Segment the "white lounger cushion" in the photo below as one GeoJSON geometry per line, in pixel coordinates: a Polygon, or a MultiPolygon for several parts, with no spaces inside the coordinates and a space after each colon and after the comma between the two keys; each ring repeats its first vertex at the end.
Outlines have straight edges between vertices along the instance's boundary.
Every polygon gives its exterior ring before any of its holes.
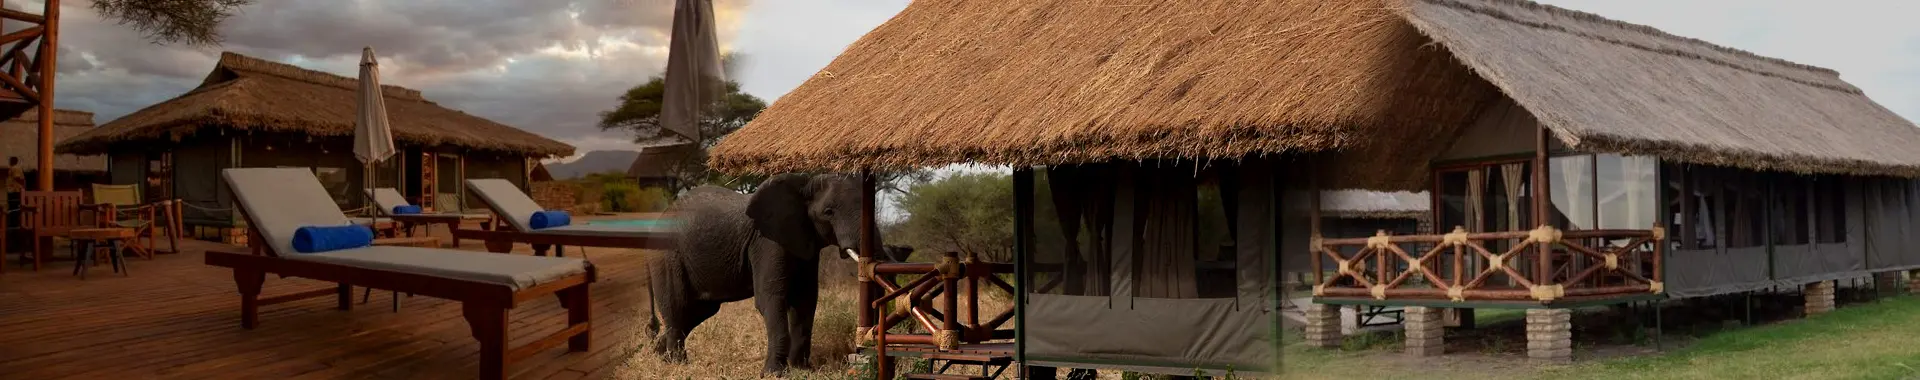
{"type": "Polygon", "coordinates": [[[248,214],[252,226],[279,257],[292,260],[313,261],[366,269],[391,271],[498,284],[520,289],[585,271],[586,261],[576,258],[545,257],[471,252],[447,249],[388,247],[372,247],[307,254],[294,250],[291,243],[296,229],[305,226],[334,226],[348,224],[351,220],[340,211],[311,172],[302,168],[232,168],[221,171],[242,211],[248,214]]]}
{"type": "Polygon", "coordinates": [[[584,272],[584,261],[579,259],[506,254],[467,252],[445,249],[387,246],[373,246],[363,248],[308,254],[282,255],[290,259],[319,262],[368,269],[417,274],[461,280],[507,285],[516,291],[584,272]]]}
{"type": "MultiPolygon", "coordinates": [[[[368,194],[376,205],[381,215],[391,215],[392,210],[396,207],[410,205],[403,195],[393,188],[376,188],[370,190],[368,194]]],[[[409,216],[433,218],[487,219],[492,216],[487,214],[466,214],[446,212],[414,214],[409,216]]]]}
{"type": "Polygon", "coordinates": [[[525,233],[576,236],[630,236],[661,232],[661,228],[647,226],[578,224],[534,230],[527,226],[533,214],[543,209],[528,196],[510,182],[500,179],[468,179],[468,185],[493,212],[505,219],[519,232],[525,233]]]}
{"type": "Polygon", "coordinates": [[[495,214],[505,219],[516,231],[525,232],[534,231],[529,225],[531,218],[535,213],[544,209],[512,183],[503,179],[468,179],[468,185],[495,214]]]}

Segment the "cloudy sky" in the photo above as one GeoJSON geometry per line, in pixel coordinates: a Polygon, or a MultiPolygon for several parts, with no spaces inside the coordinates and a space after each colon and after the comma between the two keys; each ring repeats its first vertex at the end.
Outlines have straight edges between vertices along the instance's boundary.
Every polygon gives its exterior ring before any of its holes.
{"type": "MultiPolygon", "coordinates": [[[[665,30],[670,23],[671,0],[389,0],[320,1],[259,0],[222,26],[228,40],[223,47],[200,49],[150,44],[134,31],[96,18],[83,1],[67,1],[63,12],[59,106],[95,111],[101,123],[185,92],[205,77],[222,49],[351,76],[361,46],[372,46],[381,55],[385,82],[420,89],[433,101],[574,144],[582,150],[632,149],[625,135],[599,132],[594,126],[598,112],[613,107],[621,91],[661,72],[665,56],[665,30]]],[[[1875,99],[1910,119],[1920,120],[1920,27],[1908,26],[1911,15],[1920,14],[1920,0],[1544,0],[1551,4],[1582,10],[1788,60],[1836,69],[1875,99]]],[[[746,56],[736,75],[748,92],[772,101],[824,66],[847,45],[906,6],[909,0],[718,0],[723,47],[746,56]]],[[[38,10],[37,2],[7,1],[9,8],[38,10]]]]}

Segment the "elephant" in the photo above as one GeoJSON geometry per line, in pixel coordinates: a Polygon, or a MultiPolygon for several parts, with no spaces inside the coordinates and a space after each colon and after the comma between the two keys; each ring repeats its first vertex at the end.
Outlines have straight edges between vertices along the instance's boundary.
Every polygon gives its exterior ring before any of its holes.
{"type": "MultiPolygon", "coordinates": [[[[752,195],[708,185],[686,191],[668,212],[680,220],[681,234],[675,250],[659,256],[648,266],[654,311],[648,330],[655,331],[653,351],[667,362],[686,362],[685,339],[693,329],[716,313],[722,304],[752,298],[765,323],[767,343],[763,375],[782,375],[788,367],[809,368],[812,329],[819,292],[818,270],[823,249],[837,247],[827,255],[846,257],[859,245],[862,207],[861,184],[857,176],[842,174],[788,174],[768,177],[752,195]]],[[[891,246],[884,251],[904,259],[912,249],[891,246]]]]}

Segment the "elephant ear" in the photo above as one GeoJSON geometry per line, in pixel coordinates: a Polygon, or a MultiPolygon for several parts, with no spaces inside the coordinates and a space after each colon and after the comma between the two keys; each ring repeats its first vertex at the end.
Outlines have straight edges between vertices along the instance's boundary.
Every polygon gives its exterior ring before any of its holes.
{"type": "Polygon", "coordinates": [[[810,177],[796,174],[781,174],[768,179],[758,188],[749,201],[746,211],[757,233],[774,241],[790,254],[810,260],[818,256],[817,250],[823,244],[815,244],[819,239],[814,230],[814,223],[808,209],[812,196],[810,177]]]}

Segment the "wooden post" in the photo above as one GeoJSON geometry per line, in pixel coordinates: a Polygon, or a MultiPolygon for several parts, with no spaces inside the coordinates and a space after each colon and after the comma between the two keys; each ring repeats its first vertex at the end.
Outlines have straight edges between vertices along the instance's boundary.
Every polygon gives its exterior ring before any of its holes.
{"type": "Polygon", "coordinates": [[[859,173],[861,185],[861,206],[860,249],[858,253],[860,264],[858,269],[865,280],[860,282],[858,294],[859,303],[856,316],[857,334],[872,334],[876,335],[875,352],[876,379],[893,379],[893,363],[886,353],[884,335],[883,327],[876,329],[875,322],[879,308],[873,305],[879,291],[878,285],[871,281],[881,281],[879,277],[867,272],[868,264],[877,261],[877,233],[874,229],[877,210],[875,177],[870,169],[862,169],[859,173]]]}
{"type": "Polygon", "coordinates": [[[1026,305],[1028,297],[1025,287],[1031,279],[1026,262],[1030,258],[1033,241],[1033,204],[1034,182],[1032,167],[1016,167],[1012,178],[1015,195],[1015,238],[1016,246],[1013,259],[1016,274],[1014,283],[1015,317],[1014,361],[1020,366],[1019,373],[1026,377],[1027,368],[1024,348],[1026,305]]]}
{"type": "MultiPolygon", "coordinates": [[[[1549,148],[1548,139],[1549,132],[1542,124],[1536,127],[1536,150],[1533,162],[1534,170],[1530,179],[1532,186],[1532,223],[1540,227],[1548,225],[1550,201],[1549,183],[1548,152],[1549,148]]],[[[1551,244],[1542,242],[1536,245],[1537,261],[1535,266],[1534,281],[1535,286],[1547,286],[1551,280],[1551,269],[1550,262],[1551,244]]]]}
{"type": "Polygon", "coordinates": [[[40,74],[38,110],[39,119],[38,134],[38,159],[37,186],[39,191],[53,191],[54,154],[53,150],[54,134],[54,119],[55,75],[57,66],[58,26],[60,5],[58,0],[45,0],[43,15],[45,19],[42,39],[39,45],[38,70],[40,74]]]}
{"type": "Polygon", "coordinates": [[[1310,246],[1308,252],[1310,259],[1310,271],[1313,282],[1312,286],[1316,287],[1325,283],[1323,277],[1324,268],[1322,264],[1319,241],[1322,237],[1320,226],[1321,220],[1321,197],[1318,180],[1319,171],[1316,166],[1317,162],[1309,156],[1307,164],[1308,169],[1309,219],[1310,246]]]}

